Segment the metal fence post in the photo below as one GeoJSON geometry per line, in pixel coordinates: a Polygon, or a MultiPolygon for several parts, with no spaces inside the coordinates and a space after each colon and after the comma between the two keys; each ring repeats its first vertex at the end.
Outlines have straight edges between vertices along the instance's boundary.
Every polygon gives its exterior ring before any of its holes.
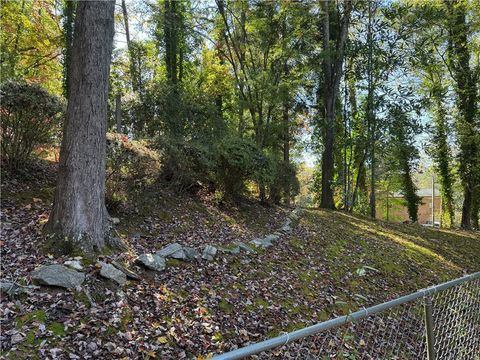
{"type": "Polygon", "coordinates": [[[435,350],[434,346],[435,342],[434,331],[434,325],[432,311],[432,300],[430,296],[426,296],[424,300],[425,321],[426,333],[426,340],[428,360],[435,360],[435,350]]]}

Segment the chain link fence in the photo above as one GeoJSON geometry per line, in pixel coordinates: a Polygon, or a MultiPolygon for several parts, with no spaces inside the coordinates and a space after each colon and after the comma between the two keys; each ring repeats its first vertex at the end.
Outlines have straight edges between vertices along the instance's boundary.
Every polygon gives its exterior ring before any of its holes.
{"type": "Polygon", "coordinates": [[[356,360],[402,360],[406,359],[451,360],[480,360],[480,272],[429,288],[400,298],[302,329],[214,357],[215,360],[238,359],[298,359],[307,360],[314,359],[331,360],[335,359],[356,360]]]}

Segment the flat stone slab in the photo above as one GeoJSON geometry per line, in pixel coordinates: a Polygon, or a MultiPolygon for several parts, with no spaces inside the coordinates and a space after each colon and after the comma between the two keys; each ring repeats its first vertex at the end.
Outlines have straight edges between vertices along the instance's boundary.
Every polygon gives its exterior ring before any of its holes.
{"type": "Polygon", "coordinates": [[[156,251],[156,255],[162,257],[166,258],[169,257],[177,259],[183,260],[187,259],[187,257],[182,246],[178,243],[172,243],[163,248],[157,252],[156,251]]]}
{"type": "Polygon", "coordinates": [[[253,248],[246,244],[242,242],[238,241],[234,242],[235,246],[236,245],[242,250],[248,253],[253,253],[256,251],[253,248]]]}
{"type": "Polygon", "coordinates": [[[217,251],[217,248],[213,246],[209,245],[206,245],[202,254],[202,259],[209,261],[212,261],[216,255],[217,251]]]}
{"type": "Polygon", "coordinates": [[[100,275],[105,278],[115,281],[118,284],[122,286],[125,285],[126,281],[127,281],[126,274],[112,265],[107,263],[101,262],[99,263],[101,267],[100,274],[100,275]]]}
{"type": "Polygon", "coordinates": [[[143,254],[138,257],[136,261],[138,262],[147,268],[151,270],[158,271],[162,271],[165,269],[166,265],[165,258],[162,257],[155,254],[143,254]]]}
{"type": "Polygon", "coordinates": [[[187,261],[188,260],[192,260],[199,259],[201,254],[200,253],[199,251],[193,248],[189,247],[184,247],[183,250],[186,256],[187,261]]]}
{"type": "Polygon", "coordinates": [[[82,284],[85,279],[85,275],[81,273],[62,265],[50,265],[46,266],[42,266],[36,269],[32,273],[32,279],[36,282],[43,285],[47,285],[60,287],[65,288],[74,288],[82,284]]]}

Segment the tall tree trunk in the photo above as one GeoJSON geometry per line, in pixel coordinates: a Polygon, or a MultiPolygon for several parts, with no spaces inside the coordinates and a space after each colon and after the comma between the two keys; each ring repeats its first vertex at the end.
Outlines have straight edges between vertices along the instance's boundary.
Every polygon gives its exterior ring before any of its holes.
{"type": "Polygon", "coordinates": [[[142,94],[140,72],[139,65],[138,67],[136,56],[140,56],[139,53],[135,54],[131,40],[129,26],[128,14],[125,0],[122,0],[121,3],[123,17],[126,37],[127,45],[127,49],[129,54],[129,58],[130,62],[129,67],[133,91],[137,93],[138,92],[141,98],[142,94]]]}
{"type": "Polygon", "coordinates": [[[167,76],[172,85],[176,85],[178,81],[177,66],[177,46],[178,48],[177,23],[178,19],[177,12],[177,1],[173,0],[165,0],[164,3],[164,30],[165,52],[165,58],[166,64],[167,76]]]}
{"type": "Polygon", "coordinates": [[[115,98],[115,111],[116,129],[117,133],[122,133],[122,119],[121,100],[121,95],[122,94],[118,93],[115,98]]]}
{"type": "Polygon", "coordinates": [[[108,230],[108,216],[105,204],[105,166],[107,115],[108,82],[114,31],[114,1],[83,1],[78,3],[75,25],[75,37],[73,42],[68,105],[63,133],[58,176],[54,205],[46,228],[58,235],[59,246],[66,243],[87,253],[99,252],[104,247],[108,230]]]}
{"type": "MultiPolygon", "coordinates": [[[[432,90],[432,97],[434,101],[434,131],[432,140],[434,147],[432,155],[435,165],[435,169],[439,177],[441,186],[442,202],[442,226],[446,225],[448,228],[454,224],[453,182],[451,165],[452,161],[452,157],[448,141],[448,126],[446,117],[447,115],[444,106],[444,92],[441,84],[437,84],[432,90]]],[[[432,73],[432,80],[434,76],[432,73]]]]}
{"type": "Polygon", "coordinates": [[[325,55],[323,61],[324,80],[323,87],[323,99],[325,119],[325,139],[324,150],[322,154],[322,190],[320,207],[330,209],[335,209],[333,194],[334,162],[335,119],[335,101],[338,94],[344,56],[345,44],[347,38],[352,6],[351,1],[344,1],[344,13],[340,21],[340,28],[335,40],[335,51],[332,50],[330,31],[330,20],[329,13],[331,10],[331,0],[326,0],[320,2],[322,8],[321,27],[323,31],[323,50],[325,55]]]}
{"type": "Polygon", "coordinates": [[[473,197],[476,186],[480,185],[480,163],[478,155],[480,148],[480,137],[476,120],[478,109],[478,69],[471,69],[470,59],[469,38],[471,30],[466,20],[466,3],[458,0],[445,1],[447,9],[448,27],[449,37],[448,35],[447,57],[454,76],[458,110],[459,114],[457,124],[460,163],[459,170],[463,188],[464,198],[462,209],[461,227],[467,229],[471,228],[473,197]]]}
{"type": "MultiPolygon", "coordinates": [[[[283,115],[282,113],[283,121],[284,132],[283,141],[283,159],[286,164],[290,163],[290,142],[289,119],[289,110],[288,101],[284,101],[283,104],[283,115]]],[[[288,183],[285,192],[285,203],[288,207],[290,204],[290,187],[288,183]]]]}
{"type": "Polygon", "coordinates": [[[374,106],[374,95],[373,58],[373,11],[372,2],[369,0],[368,7],[369,12],[368,15],[368,25],[367,34],[368,54],[367,66],[368,78],[367,103],[367,114],[366,114],[368,121],[370,136],[369,134],[370,150],[370,162],[371,170],[370,193],[370,216],[375,219],[376,215],[376,161],[375,157],[376,137],[376,120],[374,106]]]}
{"type": "Polygon", "coordinates": [[[63,92],[66,99],[70,98],[69,97],[69,77],[73,40],[74,29],[74,25],[76,2],[69,0],[65,0],[64,17],[63,27],[64,45],[64,50],[62,64],[63,62],[63,92]]]}

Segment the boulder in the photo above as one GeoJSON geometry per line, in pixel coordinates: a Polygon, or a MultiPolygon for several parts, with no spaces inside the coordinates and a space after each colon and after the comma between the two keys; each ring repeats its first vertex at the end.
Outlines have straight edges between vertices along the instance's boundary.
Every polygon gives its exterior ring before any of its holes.
{"type": "Polygon", "coordinates": [[[100,262],[101,269],[99,274],[105,278],[115,281],[117,283],[122,286],[126,283],[127,279],[125,273],[110,264],[102,262],[100,262]]]}
{"type": "Polygon", "coordinates": [[[213,246],[209,245],[206,245],[202,254],[202,259],[209,261],[212,261],[216,255],[217,251],[217,248],[213,246]]]}
{"type": "Polygon", "coordinates": [[[136,261],[151,270],[158,271],[162,271],[166,268],[165,258],[162,257],[155,254],[150,254],[146,253],[148,254],[143,254],[138,257],[136,261]]]}
{"type": "Polygon", "coordinates": [[[156,255],[162,257],[166,258],[169,257],[182,260],[188,259],[182,247],[179,243],[173,243],[168,245],[156,253],[156,255]]]}
{"type": "Polygon", "coordinates": [[[281,229],[281,231],[283,231],[285,233],[290,233],[292,230],[291,226],[289,224],[285,224],[281,229]]]}
{"type": "Polygon", "coordinates": [[[69,260],[64,262],[64,265],[70,268],[78,271],[82,271],[83,269],[83,267],[80,261],[78,260],[69,260]]]}
{"type": "Polygon", "coordinates": [[[189,247],[184,247],[183,250],[185,254],[187,260],[194,260],[200,258],[200,252],[197,250],[193,248],[189,247]]]}
{"type": "Polygon", "coordinates": [[[120,223],[120,219],[116,217],[112,217],[111,219],[110,217],[111,222],[115,225],[119,224],[120,223]]]}
{"type": "Polygon", "coordinates": [[[82,284],[85,279],[85,275],[81,273],[62,265],[49,265],[47,266],[42,266],[36,269],[32,273],[32,279],[36,282],[40,284],[60,287],[67,288],[74,288],[82,284]]]}

